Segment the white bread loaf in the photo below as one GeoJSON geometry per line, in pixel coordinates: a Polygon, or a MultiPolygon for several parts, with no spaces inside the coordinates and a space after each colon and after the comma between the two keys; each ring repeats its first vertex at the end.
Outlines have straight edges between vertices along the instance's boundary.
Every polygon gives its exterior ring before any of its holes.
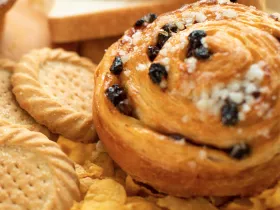
{"type": "Polygon", "coordinates": [[[266,6],[265,10],[268,12],[272,13],[276,12],[280,13],[280,1],[278,0],[266,0],[265,3],[265,8],[266,6]]]}
{"type": "MultiPolygon", "coordinates": [[[[194,2],[197,0],[81,0],[55,0],[53,7],[49,14],[49,20],[52,37],[52,41],[61,43],[65,42],[82,41],[80,40],[96,39],[121,35],[125,30],[134,24],[137,19],[148,13],[155,13],[160,14],[178,8],[184,4],[194,2]]],[[[238,0],[238,2],[262,8],[263,0],[238,0]]],[[[40,1],[38,0],[30,0],[33,1],[40,1]]]]}
{"type": "Polygon", "coordinates": [[[56,0],[52,10],[49,14],[49,20],[52,37],[53,42],[68,42],[109,37],[121,35],[125,30],[134,24],[137,19],[148,13],[155,13],[159,14],[165,12],[170,11],[179,7],[186,3],[190,3],[197,0],[117,0],[113,1],[105,0],[85,0],[81,1],[75,0],[56,0]]]}

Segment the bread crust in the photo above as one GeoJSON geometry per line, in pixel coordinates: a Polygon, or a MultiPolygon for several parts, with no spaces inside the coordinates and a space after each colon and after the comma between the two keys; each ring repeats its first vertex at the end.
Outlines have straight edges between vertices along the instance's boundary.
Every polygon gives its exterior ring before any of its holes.
{"type": "Polygon", "coordinates": [[[196,1],[194,0],[189,0],[186,2],[186,0],[176,0],[174,1],[167,1],[164,3],[158,2],[138,4],[136,5],[132,4],[132,5],[125,8],[110,10],[103,11],[80,15],[73,16],[57,17],[49,17],[49,23],[53,42],[71,42],[83,40],[104,38],[105,37],[118,36],[122,34],[126,29],[134,24],[136,20],[148,13],[155,13],[159,14],[165,12],[175,9],[181,6],[185,3],[189,3],[196,1]]]}

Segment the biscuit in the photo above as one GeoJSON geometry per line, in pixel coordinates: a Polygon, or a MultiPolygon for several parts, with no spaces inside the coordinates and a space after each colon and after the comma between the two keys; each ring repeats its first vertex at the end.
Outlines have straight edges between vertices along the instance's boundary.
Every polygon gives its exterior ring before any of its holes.
{"type": "Polygon", "coordinates": [[[14,63],[11,61],[5,59],[0,59],[0,126],[7,125],[14,125],[27,128],[28,129],[32,131],[37,131],[42,133],[49,137],[51,136],[49,130],[43,126],[42,126],[35,122],[35,121],[27,112],[20,108],[12,92],[12,85],[10,79],[12,75],[14,67],[14,63]]]}
{"type": "Polygon", "coordinates": [[[80,195],[77,177],[74,170],[73,164],[61,150],[57,144],[49,140],[43,135],[37,132],[33,132],[23,128],[18,128],[10,126],[2,126],[0,129],[0,171],[1,175],[0,184],[0,209],[35,210],[54,210],[66,210],[70,209],[74,201],[80,200],[80,195]]]}
{"type": "Polygon", "coordinates": [[[35,50],[24,56],[18,64],[12,77],[13,91],[20,106],[24,109],[38,122],[44,125],[50,130],[67,138],[83,142],[90,142],[96,138],[96,134],[92,119],[92,106],[87,102],[92,100],[93,82],[93,72],[96,66],[85,58],[81,58],[75,53],[65,51],[61,49],[53,50],[46,48],[39,50],[35,50]]]}

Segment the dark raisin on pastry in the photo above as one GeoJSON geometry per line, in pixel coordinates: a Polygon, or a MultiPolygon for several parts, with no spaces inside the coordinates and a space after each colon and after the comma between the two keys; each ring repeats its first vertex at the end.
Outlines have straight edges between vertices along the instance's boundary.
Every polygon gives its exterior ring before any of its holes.
{"type": "Polygon", "coordinates": [[[191,32],[188,37],[188,39],[190,43],[190,47],[193,49],[195,49],[201,46],[202,46],[201,39],[207,36],[206,32],[203,30],[196,30],[192,32],[191,32]]]}
{"type": "Polygon", "coordinates": [[[210,53],[209,49],[204,46],[203,45],[201,41],[202,39],[203,38],[207,36],[206,32],[202,30],[196,30],[191,33],[188,35],[189,45],[187,53],[187,58],[194,56],[195,57],[202,60],[207,59],[211,56],[211,51],[210,53]]]}
{"type": "Polygon", "coordinates": [[[158,37],[157,46],[161,49],[167,41],[171,36],[169,33],[163,30],[159,32],[158,37]]]}
{"type": "Polygon", "coordinates": [[[106,90],[105,93],[107,97],[112,103],[113,104],[116,106],[122,101],[126,99],[126,95],[125,90],[118,85],[119,84],[115,84],[113,85],[106,90]]]}
{"type": "Polygon", "coordinates": [[[124,114],[128,116],[131,116],[132,115],[132,111],[133,111],[131,106],[129,105],[128,100],[123,100],[125,101],[122,101],[116,106],[119,111],[124,114]]]}
{"type": "Polygon", "coordinates": [[[134,25],[134,27],[140,27],[144,25],[145,21],[142,19],[140,19],[136,21],[134,25]]]}
{"type": "Polygon", "coordinates": [[[169,135],[169,137],[177,141],[179,141],[183,139],[184,141],[185,139],[185,137],[179,134],[173,134],[169,135]]]}
{"type": "Polygon", "coordinates": [[[240,143],[235,145],[227,151],[229,155],[233,158],[238,160],[242,160],[243,159],[249,155],[250,155],[251,151],[251,149],[249,145],[244,143],[240,143]]]}
{"type": "Polygon", "coordinates": [[[168,74],[166,70],[165,66],[162,65],[158,63],[154,63],[150,66],[149,70],[149,74],[150,78],[151,79],[153,83],[158,84],[160,84],[162,80],[163,79],[168,77],[168,74]]]}
{"type": "Polygon", "coordinates": [[[107,97],[116,108],[122,113],[126,115],[131,116],[132,112],[132,108],[130,104],[128,102],[127,95],[124,89],[119,86],[118,84],[114,84],[105,91],[105,94],[107,97]]]}
{"type": "Polygon", "coordinates": [[[154,22],[157,18],[157,15],[153,13],[151,13],[147,15],[143,18],[147,21],[146,22],[150,23],[154,22]]]}
{"type": "Polygon", "coordinates": [[[208,59],[211,55],[210,50],[209,52],[208,48],[206,48],[203,46],[200,47],[195,49],[194,48],[193,55],[193,56],[197,58],[198,59],[208,59]]]}
{"type": "Polygon", "coordinates": [[[279,21],[279,17],[274,14],[270,14],[269,17],[270,17],[276,21],[279,21]]]}
{"type": "Polygon", "coordinates": [[[179,29],[178,28],[176,24],[174,23],[167,23],[169,24],[165,24],[162,28],[163,30],[169,33],[174,32],[172,33],[177,33],[179,29]]]}
{"type": "Polygon", "coordinates": [[[148,52],[147,53],[150,60],[150,61],[154,61],[154,60],[157,56],[160,50],[159,47],[155,46],[149,46],[148,48],[148,52]]]}
{"type": "Polygon", "coordinates": [[[120,56],[116,56],[114,60],[112,66],[111,64],[110,71],[115,75],[119,75],[123,70],[123,64],[122,60],[120,56]]]}
{"type": "Polygon", "coordinates": [[[227,126],[232,126],[236,125],[239,121],[238,112],[239,114],[238,105],[236,103],[229,101],[227,101],[225,105],[222,107],[221,112],[222,123],[227,126]]]}
{"type": "Polygon", "coordinates": [[[252,92],[254,93],[252,94],[254,98],[259,98],[261,96],[261,92],[257,91],[256,92],[252,92]]]}
{"type": "Polygon", "coordinates": [[[171,134],[167,136],[177,141],[179,141],[183,140],[187,143],[192,145],[195,146],[203,148],[213,149],[213,150],[225,152],[231,157],[238,160],[241,160],[245,158],[250,155],[251,151],[251,149],[249,145],[244,143],[237,144],[229,148],[225,149],[220,148],[210,145],[200,144],[191,139],[185,137],[179,134],[171,134]]]}
{"type": "Polygon", "coordinates": [[[136,24],[135,22],[134,27],[139,27],[144,26],[145,23],[151,23],[155,21],[157,17],[157,15],[153,13],[150,13],[146,15],[140,19],[136,21],[136,24]]]}
{"type": "Polygon", "coordinates": [[[236,3],[238,1],[236,0],[230,0],[231,2],[236,3]]]}

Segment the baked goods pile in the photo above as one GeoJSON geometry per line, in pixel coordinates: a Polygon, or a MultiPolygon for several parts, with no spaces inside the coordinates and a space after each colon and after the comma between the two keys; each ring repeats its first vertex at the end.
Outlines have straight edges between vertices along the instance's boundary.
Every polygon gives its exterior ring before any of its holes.
{"type": "Polygon", "coordinates": [[[140,19],[114,44],[108,49],[98,66],[75,53],[59,49],[45,48],[28,52],[17,62],[4,59],[0,60],[0,172],[0,209],[93,210],[98,209],[135,210],[139,209],[156,210],[206,209],[213,210],[253,210],[280,209],[279,122],[279,86],[280,16],[267,14],[254,8],[224,0],[203,0],[196,3],[187,5],[173,12],[158,16],[152,12],[140,19]]]}

